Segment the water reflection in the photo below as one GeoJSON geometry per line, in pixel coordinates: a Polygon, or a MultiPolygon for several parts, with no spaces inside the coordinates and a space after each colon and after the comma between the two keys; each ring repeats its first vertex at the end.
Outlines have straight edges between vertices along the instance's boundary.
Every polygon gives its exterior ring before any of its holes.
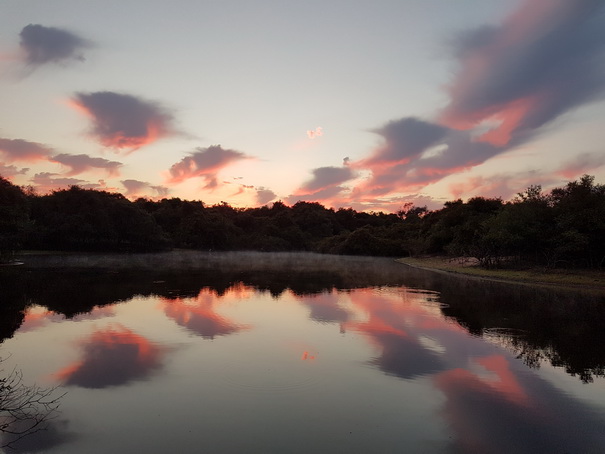
{"type": "Polygon", "coordinates": [[[17,332],[26,332],[35,330],[45,326],[51,323],[59,323],[68,320],[76,322],[87,320],[95,320],[115,316],[115,307],[111,305],[103,307],[93,307],[89,312],[79,313],[71,318],[67,318],[64,314],[57,313],[42,306],[35,305],[29,307],[24,313],[23,321],[19,327],[17,332]]]}
{"type": "MultiPolygon", "coordinates": [[[[178,324],[199,335],[206,339],[213,339],[217,336],[222,336],[238,332],[243,329],[247,329],[249,326],[237,324],[222,316],[217,313],[215,307],[222,297],[209,288],[203,288],[195,298],[184,299],[182,298],[161,298],[161,307],[166,315],[178,324]]],[[[229,295],[238,299],[243,299],[250,290],[241,285],[236,285],[228,291],[229,295]]]]}
{"type": "MultiPolygon", "coordinates": [[[[17,454],[24,453],[44,453],[68,443],[76,440],[77,436],[69,427],[69,421],[58,418],[45,422],[43,429],[32,433],[22,438],[17,441],[15,436],[10,434],[6,434],[2,437],[0,445],[5,444],[9,445],[7,452],[17,454]]],[[[19,427],[14,428],[18,431],[19,427]]]]}
{"type": "Polygon", "coordinates": [[[435,386],[444,393],[446,400],[442,413],[455,435],[451,448],[451,452],[472,453],[521,453],[572,452],[595,453],[602,452],[605,442],[602,429],[603,421],[602,415],[572,399],[539,378],[513,369],[510,361],[501,355],[490,356],[471,359],[469,366],[473,370],[458,368],[442,372],[434,377],[435,386]]]}
{"type": "Polygon", "coordinates": [[[81,342],[82,359],[55,374],[64,385],[73,385],[88,388],[102,388],[127,384],[134,380],[145,378],[160,367],[164,350],[147,339],[118,324],[115,324],[105,329],[96,331],[87,339],[81,342]]]}
{"type": "Polygon", "coordinates": [[[258,268],[247,268],[215,258],[211,265],[176,274],[154,270],[99,273],[96,281],[89,271],[61,271],[62,275],[32,268],[11,291],[21,311],[6,320],[20,320],[21,326],[2,346],[16,350],[15,358],[50,355],[51,372],[33,358],[31,367],[41,377],[52,375],[70,388],[69,429],[64,422],[56,427],[58,445],[48,444],[48,453],[100,452],[190,452],[205,448],[217,452],[440,452],[463,453],[602,452],[605,445],[605,400],[590,403],[581,393],[597,398],[603,389],[602,373],[605,312],[601,297],[466,280],[414,270],[389,261],[365,258],[299,263],[300,271],[280,257],[274,270],[263,260],[258,268]],[[535,368],[551,363],[579,376],[594,393],[562,385],[562,369],[549,369],[545,375],[535,368]],[[93,298],[78,297],[82,305],[64,301],[73,295],[66,287],[79,285],[98,293],[93,298]],[[106,428],[97,450],[82,434],[94,434],[100,420],[106,428]],[[71,356],[75,342],[80,356],[57,373],[57,359],[71,356]],[[45,346],[45,353],[29,350],[37,343],[45,346]],[[118,436],[126,424],[131,433],[118,436]]]}
{"type": "Polygon", "coordinates": [[[340,306],[338,294],[335,292],[324,292],[324,293],[309,295],[294,294],[298,301],[300,302],[310,309],[309,317],[313,320],[322,323],[343,323],[348,321],[351,317],[351,313],[344,308],[340,306]]]}

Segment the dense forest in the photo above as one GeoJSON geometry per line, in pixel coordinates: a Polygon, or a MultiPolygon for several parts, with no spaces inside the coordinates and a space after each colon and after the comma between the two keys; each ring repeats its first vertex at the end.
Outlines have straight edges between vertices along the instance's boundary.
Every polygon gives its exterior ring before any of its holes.
{"type": "Polygon", "coordinates": [[[207,250],[313,251],[334,254],[393,256],[446,255],[476,258],[483,267],[525,266],[602,268],[605,264],[605,185],[595,184],[594,177],[586,175],[544,194],[540,186],[532,186],[507,203],[499,198],[474,197],[465,202],[461,200],[447,201],[441,209],[432,210],[407,204],[396,214],[358,212],[350,208],[330,209],[316,202],[299,202],[290,207],[280,202],[257,208],[235,208],[226,203],[208,206],[202,202],[168,198],[157,201],[142,198],[132,201],[117,193],[71,187],[44,195],[19,187],[0,176],[0,261],[10,261],[19,249],[50,250],[140,252],[181,248],[207,250]]]}

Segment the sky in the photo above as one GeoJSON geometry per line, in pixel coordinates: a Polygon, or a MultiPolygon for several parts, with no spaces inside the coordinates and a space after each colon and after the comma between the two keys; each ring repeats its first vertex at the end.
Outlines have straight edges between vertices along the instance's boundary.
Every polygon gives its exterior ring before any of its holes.
{"type": "Polygon", "coordinates": [[[605,0],[307,0],[176,0],[169,2],[154,0],[1,0],[0,11],[0,175],[41,194],[73,185],[122,193],[130,199],[176,197],[212,204],[225,202],[237,207],[261,206],[280,200],[291,206],[299,200],[319,202],[329,207],[351,207],[357,210],[395,212],[406,203],[437,209],[446,201],[477,196],[509,198],[537,183],[547,190],[588,174],[605,184],[605,0]]]}

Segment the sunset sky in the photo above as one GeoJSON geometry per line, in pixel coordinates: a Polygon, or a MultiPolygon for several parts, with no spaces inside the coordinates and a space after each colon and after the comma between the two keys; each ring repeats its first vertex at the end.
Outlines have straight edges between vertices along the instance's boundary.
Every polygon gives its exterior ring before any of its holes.
{"type": "Polygon", "coordinates": [[[129,197],[180,197],[212,204],[225,201],[234,206],[258,206],[281,200],[290,205],[299,200],[316,201],[331,207],[352,207],[358,210],[397,211],[406,201],[439,209],[444,201],[480,195],[508,199],[534,183],[548,189],[589,173],[605,184],[605,2],[601,0],[309,0],[304,2],[287,0],[94,0],[4,0],[0,6],[0,174],[19,185],[31,185],[40,193],[73,185],[121,192],[129,197]]]}

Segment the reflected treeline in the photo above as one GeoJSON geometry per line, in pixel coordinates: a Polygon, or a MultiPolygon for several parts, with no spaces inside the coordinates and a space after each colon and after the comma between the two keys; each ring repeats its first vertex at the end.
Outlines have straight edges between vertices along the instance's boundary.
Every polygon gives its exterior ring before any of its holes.
{"type": "Polygon", "coordinates": [[[605,296],[586,292],[568,291],[546,287],[537,287],[476,280],[429,272],[425,278],[426,287],[440,292],[444,315],[455,320],[472,334],[490,337],[512,350],[530,367],[538,367],[544,361],[549,361],[552,365],[565,368],[568,373],[578,377],[585,382],[591,382],[594,376],[605,376],[605,352],[602,347],[605,340],[605,332],[602,328],[605,321],[605,296]]]}
{"type": "MultiPolygon", "coordinates": [[[[203,288],[219,297],[235,287],[245,286],[276,297],[287,291],[300,296],[362,288],[401,286],[438,292],[443,314],[473,334],[489,336],[516,353],[532,368],[546,360],[589,383],[594,376],[604,376],[605,352],[601,347],[605,340],[605,301],[603,296],[538,287],[490,282],[414,269],[385,258],[331,256],[308,253],[293,254],[172,252],[159,254],[119,256],[109,255],[29,256],[25,266],[6,269],[0,274],[3,302],[0,306],[0,337],[4,339],[11,336],[23,321],[23,310],[29,305],[39,305],[68,318],[106,305],[128,300],[136,296],[159,296],[166,302],[166,310],[172,313],[177,321],[182,318],[176,312],[179,307],[169,305],[185,298],[198,298],[203,288]]],[[[306,301],[314,320],[331,323],[347,322],[347,314],[327,298],[306,301]]],[[[212,326],[185,326],[211,337],[238,327],[226,325],[217,318],[212,326]]],[[[390,337],[389,333],[373,331],[373,337],[390,337]]],[[[188,316],[193,309],[182,307],[188,316]]]]}

